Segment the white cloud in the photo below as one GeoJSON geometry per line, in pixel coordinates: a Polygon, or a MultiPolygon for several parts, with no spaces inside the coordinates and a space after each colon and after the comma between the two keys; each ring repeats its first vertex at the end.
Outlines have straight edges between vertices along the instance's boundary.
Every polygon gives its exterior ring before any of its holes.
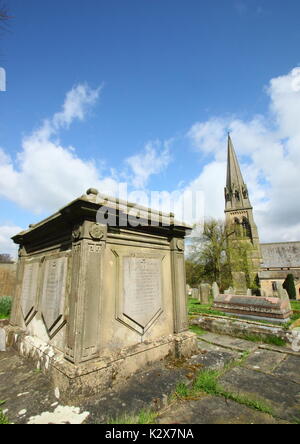
{"type": "Polygon", "coordinates": [[[300,240],[300,206],[297,199],[300,194],[299,168],[300,162],[300,127],[299,123],[300,109],[300,68],[295,68],[286,75],[272,79],[267,90],[270,100],[270,111],[267,116],[254,116],[250,121],[244,121],[235,117],[216,117],[204,122],[199,122],[193,125],[188,134],[195,148],[205,155],[209,154],[214,156],[214,160],[204,168],[198,179],[193,182],[201,184],[206,196],[206,214],[215,217],[223,217],[221,211],[224,207],[223,193],[215,192],[225,186],[226,168],[224,162],[226,156],[225,137],[227,129],[231,130],[231,135],[238,155],[241,160],[241,165],[245,180],[248,184],[252,202],[262,241],[300,240]],[[206,173],[211,170],[211,175],[206,173]]]}
{"type": "Polygon", "coordinates": [[[55,114],[51,119],[45,120],[41,126],[31,134],[22,140],[22,149],[18,154],[15,162],[0,148],[0,195],[16,203],[20,206],[36,213],[53,211],[65,204],[70,200],[82,194],[90,187],[95,187],[101,189],[114,189],[115,181],[108,177],[101,177],[93,160],[85,161],[79,158],[74,147],[63,147],[59,141],[54,139],[58,134],[60,128],[67,127],[76,119],[83,120],[87,112],[99,97],[101,88],[91,89],[88,85],[82,84],[73,88],[66,96],[62,111],[55,114]]]}
{"type": "Polygon", "coordinates": [[[169,165],[171,159],[169,146],[171,142],[169,141],[163,144],[159,141],[152,142],[148,142],[145,147],[143,151],[138,154],[133,156],[126,159],[126,162],[130,167],[133,173],[129,176],[133,186],[137,188],[144,188],[148,181],[151,175],[158,174],[169,165]]]}
{"type": "Polygon", "coordinates": [[[0,226],[0,254],[9,254],[13,257],[16,258],[17,254],[18,246],[12,242],[11,237],[22,231],[22,228],[15,226],[11,225],[9,226],[3,225],[5,226],[0,226]]]}

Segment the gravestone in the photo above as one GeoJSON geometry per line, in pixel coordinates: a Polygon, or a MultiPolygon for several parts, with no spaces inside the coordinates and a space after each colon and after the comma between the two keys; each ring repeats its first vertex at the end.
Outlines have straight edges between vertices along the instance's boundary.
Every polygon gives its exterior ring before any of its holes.
{"type": "Polygon", "coordinates": [[[290,304],[290,299],[288,294],[286,290],[283,287],[281,282],[277,282],[277,286],[278,296],[281,300],[285,301],[289,301],[290,304]]]}
{"type": "Polygon", "coordinates": [[[199,290],[200,294],[200,299],[202,304],[209,304],[210,302],[211,286],[208,284],[200,284],[199,290]]]}
{"type": "Polygon", "coordinates": [[[229,287],[228,289],[224,291],[224,294],[230,294],[228,295],[232,294],[235,294],[233,287],[229,287]]]}
{"type": "Polygon", "coordinates": [[[192,291],[192,298],[194,299],[198,299],[199,301],[199,289],[197,288],[193,288],[191,289],[192,291]]]}
{"type": "MultiPolygon", "coordinates": [[[[19,244],[18,278],[9,327],[5,327],[9,343],[36,361],[36,365],[51,377],[55,386],[66,399],[105,390],[114,380],[123,381],[133,373],[149,363],[171,356],[178,358],[187,357],[197,352],[197,338],[188,328],[184,249],[185,234],[192,228],[175,220],[173,214],[160,212],[134,204],[100,195],[97,190],[89,189],[87,193],[64,207],[53,215],[13,237],[14,242],[19,244]]],[[[194,289],[193,297],[198,298],[198,289],[194,289]]]]}
{"type": "Polygon", "coordinates": [[[247,286],[246,277],[244,272],[232,272],[233,285],[234,291],[236,295],[246,295],[247,293],[247,286]]]}
{"type": "Polygon", "coordinates": [[[1,328],[0,326],[0,352],[2,352],[6,351],[6,334],[4,328],[1,328]]]}
{"type": "Polygon", "coordinates": [[[216,300],[220,293],[218,285],[215,281],[212,286],[212,291],[213,299],[216,300]]]}

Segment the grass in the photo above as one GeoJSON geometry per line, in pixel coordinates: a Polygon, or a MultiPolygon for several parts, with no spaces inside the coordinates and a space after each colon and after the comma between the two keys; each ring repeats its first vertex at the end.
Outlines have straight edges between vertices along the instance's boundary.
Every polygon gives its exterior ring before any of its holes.
{"type": "Polygon", "coordinates": [[[204,330],[199,327],[200,326],[194,325],[190,325],[189,330],[193,332],[194,333],[195,333],[199,336],[203,335],[207,333],[208,332],[204,330]]]}
{"type": "Polygon", "coordinates": [[[151,410],[144,409],[139,412],[140,413],[129,415],[125,413],[124,415],[123,415],[114,419],[109,420],[107,424],[154,424],[158,413],[156,413],[151,410]]]}
{"type": "Polygon", "coordinates": [[[253,342],[262,342],[271,345],[281,346],[285,346],[286,345],[286,341],[283,339],[274,335],[266,336],[253,335],[249,334],[245,334],[244,336],[243,334],[243,339],[253,342]]]}
{"type": "Polygon", "coordinates": [[[215,310],[211,309],[212,305],[213,304],[202,304],[196,299],[189,299],[188,304],[188,312],[190,315],[195,314],[208,314],[224,316],[228,316],[228,314],[215,310]]]}
{"type": "Polygon", "coordinates": [[[291,303],[292,309],[295,310],[300,310],[300,301],[293,301],[292,299],[291,303]]]}
{"type": "MultiPolygon", "coordinates": [[[[1,408],[0,409],[0,424],[9,424],[9,420],[8,419],[4,414],[1,408]]],[[[0,399],[0,406],[4,404],[5,402],[6,401],[1,401],[0,399]]]]}
{"type": "Polygon", "coordinates": [[[9,317],[10,315],[12,303],[12,298],[7,296],[5,297],[1,297],[0,300],[0,319],[5,319],[9,317]]]}
{"type": "MultiPolygon", "coordinates": [[[[199,372],[195,381],[191,388],[187,387],[185,383],[181,383],[177,385],[175,395],[177,398],[184,399],[195,398],[199,397],[204,393],[215,396],[223,397],[261,412],[273,415],[272,409],[262,401],[249,398],[247,396],[228,391],[221,386],[218,380],[223,373],[229,369],[227,365],[222,371],[212,370],[203,370],[199,372]]],[[[244,354],[242,358],[234,363],[230,364],[230,368],[241,364],[248,355],[244,354]]]]}

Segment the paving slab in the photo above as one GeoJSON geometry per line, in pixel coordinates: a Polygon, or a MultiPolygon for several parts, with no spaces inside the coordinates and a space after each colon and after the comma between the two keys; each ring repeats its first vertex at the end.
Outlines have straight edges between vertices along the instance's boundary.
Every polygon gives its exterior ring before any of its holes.
{"type": "Polygon", "coordinates": [[[194,364],[198,364],[200,368],[207,369],[218,370],[224,368],[228,364],[236,360],[241,357],[241,353],[236,352],[232,351],[222,351],[218,346],[218,350],[204,350],[199,354],[193,357],[188,361],[194,364]]]}
{"type": "Polygon", "coordinates": [[[208,396],[204,396],[202,399],[189,401],[182,401],[171,406],[162,414],[157,418],[157,423],[162,424],[273,424],[284,423],[286,421],[278,420],[267,414],[257,411],[235,402],[224,398],[208,396]]]}
{"type": "Polygon", "coordinates": [[[38,415],[42,410],[52,409],[51,404],[58,403],[52,386],[49,380],[40,372],[36,370],[30,362],[21,357],[14,351],[0,352],[0,400],[6,402],[1,407],[6,413],[6,415],[11,423],[27,423],[28,419],[32,416],[38,415]]]}
{"type": "Polygon", "coordinates": [[[221,335],[213,333],[206,333],[201,339],[202,342],[205,342],[225,348],[242,352],[245,351],[253,351],[259,348],[259,343],[253,343],[253,342],[230,336],[221,335]]]}
{"type": "Polygon", "coordinates": [[[261,371],[267,373],[271,373],[286,359],[287,355],[280,353],[278,353],[271,351],[259,349],[253,352],[246,360],[243,365],[248,368],[261,371]]]}
{"type": "Polygon", "coordinates": [[[195,373],[198,369],[198,365],[193,365],[186,363],[182,368],[182,363],[178,363],[178,367],[171,364],[166,365],[163,361],[153,365],[147,370],[141,372],[134,375],[122,386],[106,390],[102,396],[96,395],[84,401],[80,404],[82,410],[87,410],[90,414],[84,423],[91,424],[101,424],[122,417],[126,411],[126,415],[133,415],[139,412],[143,409],[148,409],[159,410],[168,404],[168,399],[174,392],[178,383],[182,382],[189,383],[194,377],[195,373]]]}
{"type": "Polygon", "coordinates": [[[291,422],[300,420],[300,385],[287,379],[283,379],[278,376],[271,375],[243,367],[236,367],[224,374],[220,380],[221,385],[226,389],[237,394],[244,395],[252,399],[260,400],[272,408],[275,416],[291,422]]]}
{"type": "Polygon", "coordinates": [[[288,380],[293,381],[299,384],[300,384],[300,357],[293,356],[289,356],[274,370],[273,375],[278,375],[288,380]]]}

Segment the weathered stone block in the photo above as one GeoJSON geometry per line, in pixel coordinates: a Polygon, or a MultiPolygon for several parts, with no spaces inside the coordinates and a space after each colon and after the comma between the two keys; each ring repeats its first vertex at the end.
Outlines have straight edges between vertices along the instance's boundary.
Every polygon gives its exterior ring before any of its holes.
{"type": "Polygon", "coordinates": [[[14,241],[20,245],[18,268],[18,279],[9,328],[22,333],[10,333],[9,340],[25,355],[33,355],[43,368],[54,366],[53,374],[62,375],[62,386],[75,383],[70,380],[77,374],[78,392],[81,379],[92,391],[105,385],[113,376],[117,367],[119,376],[127,366],[126,375],[144,365],[150,360],[161,359],[170,353],[182,355],[196,352],[197,346],[194,334],[185,336],[188,329],[184,250],[184,238],[190,227],[176,221],[172,215],[98,195],[95,190],[88,190],[87,194],[72,202],[50,217],[13,237],[14,241]],[[90,378],[86,366],[96,364],[97,369],[90,378]],[[138,352],[132,354],[132,348],[137,348],[138,352]],[[101,375],[101,381],[96,382],[101,375]]]}

